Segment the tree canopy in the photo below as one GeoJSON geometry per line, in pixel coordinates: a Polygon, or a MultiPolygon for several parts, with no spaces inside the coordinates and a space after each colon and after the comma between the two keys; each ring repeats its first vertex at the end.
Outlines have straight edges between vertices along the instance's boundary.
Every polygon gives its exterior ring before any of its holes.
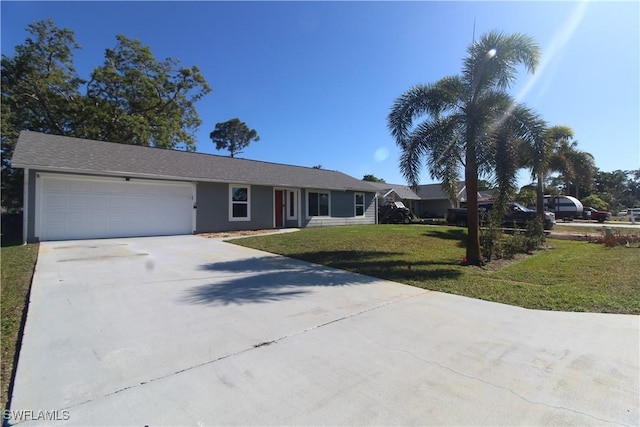
{"type": "Polygon", "coordinates": [[[94,69],[87,85],[87,91],[85,113],[86,122],[80,124],[82,133],[96,139],[167,148],[174,148],[182,146],[188,151],[195,151],[195,131],[202,123],[193,104],[211,90],[197,67],[182,67],[177,60],[170,58],[160,61],[155,59],[150,49],[137,40],[132,40],[122,35],[118,35],[116,48],[106,50],[104,64],[94,69]]]}
{"type": "Polygon", "coordinates": [[[596,194],[609,204],[611,210],[618,210],[633,207],[640,207],[640,169],[624,171],[622,170],[617,170],[610,172],[600,171],[596,171],[594,179],[595,194],[596,194]]]}
{"type": "Polygon", "coordinates": [[[363,176],[362,180],[365,181],[381,183],[385,183],[386,181],[383,179],[379,178],[372,174],[367,174],[363,176]]]}
{"type": "Polygon", "coordinates": [[[217,150],[224,149],[230,151],[230,157],[236,157],[234,156],[241,153],[243,149],[250,145],[252,141],[259,141],[260,138],[256,130],[250,128],[236,117],[225,122],[216,123],[214,130],[210,134],[210,138],[215,145],[217,150]]]}
{"type": "Polygon", "coordinates": [[[29,130],[52,134],[167,148],[182,148],[189,151],[195,150],[195,133],[202,123],[193,104],[212,90],[197,66],[183,67],[178,60],[170,58],[161,61],[156,59],[149,48],[137,40],[132,40],[122,35],[116,36],[116,47],[105,50],[105,63],[93,69],[87,80],[79,76],[74,66],[74,52],[80,49],[72,30],[58,28],[51,19],[33,23],[27,27],[28,36],[23,44],[17,46],[12,56],[2,55],[1,72],[2,90],[2,206],[9,209],[21,208],[21,189],[22,172],[11,169],[10,161],[20,130],[29,130]]]}

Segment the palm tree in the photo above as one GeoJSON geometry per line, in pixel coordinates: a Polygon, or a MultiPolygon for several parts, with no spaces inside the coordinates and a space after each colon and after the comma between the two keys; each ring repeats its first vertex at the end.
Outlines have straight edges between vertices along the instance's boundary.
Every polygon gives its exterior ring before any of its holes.
{"type": "Polygon", "coordinates": [[[516,79],[516,65],[522,64],[531,73],[538,64],[540,53],[539,47],[531,37],[519,34],[507,35],[491,31],[469,46],[460,76],[445,77],[432,84],[414,86],[396,100],[388,117],[388,128],[402,151],[400,165],[403,175],[412,186],[417,186],[422,163],[425,159],[427,168],[432,178],[442,180],[444,189],[453,200],[461,164],[464,168],[464,173],[468,204],[468,241],[466,253],[467,264],[479,265],[483,263],[480,249],[477,198],[479,175],[495,175],[497,182],[510,188],[499,187],[503,196],[512,190],[513,182],[515,146],[518,141],[532,137],[539,132],[540,120],[526,107],[517,103],[506,91],[516,79]],[[414,127],[414,120],[425,119],[414,127]]]}
{"type": "Polygon", "coordinates": [[[553,151],[549,159],[549,169],[560,174],[565,185],[565,193],[570,194],[572,183],[575,187],[574,197],[579,197],[579,190],[580,186],[590,188],[592,184],[592,180],[596,170],[593,155],[587,152],[577,149],[578,142],[572,139],[574,134],[571,132],[564,135],[557,133],[558,138],[552,139],[553,147],[553,151]]]}
{"type": "Polygon", "coordinates": [[[573,137],[573,130],[567,126],[553,126],[545,129],[542,137],[534,140],[532,144],[526,144],[522,151],[524,155],[522,166],[531,168],[531,178],[537,181],[536,196],[536,205],[538,217],[543,221],[544,215],[544,185],[545,179],[550,167],[550,163],[554,153],[554,148],[559,146],[573,137]]]}

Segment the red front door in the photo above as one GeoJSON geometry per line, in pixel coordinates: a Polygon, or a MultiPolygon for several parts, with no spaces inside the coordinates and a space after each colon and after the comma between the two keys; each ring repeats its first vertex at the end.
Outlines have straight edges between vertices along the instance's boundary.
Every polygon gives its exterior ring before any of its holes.
{"type": "Polygon", "coordinates": [[[284,225],[283,217],[284,197],[284,191],[280,190],[275,190],[275,227],[283,227],[284,225]]]}

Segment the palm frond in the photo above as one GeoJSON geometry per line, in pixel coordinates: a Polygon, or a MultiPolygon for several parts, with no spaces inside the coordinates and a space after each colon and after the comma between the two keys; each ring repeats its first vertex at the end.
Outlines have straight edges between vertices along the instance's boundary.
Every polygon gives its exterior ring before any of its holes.
{"type": "Polygon", "coordinates": [[[409,137],[411,127],[415,118],[428,113],[431,99],[430,91],[433,85],[416,85],[397,98],[393,105],[388,117],[388,127],[397,144],[401,146],[405,143],[409,137]]]}
{"type": "Polygon", "coordinates": [[[478,42],[472,44],[468,49],[468,57],[464,60],[463,73],[464,80],[474,89],[470,96],[472,100],[485,90],[498,89],[503,90],[509,88],[515,80],[517,72],[517,65],[523,64],[528,72],[533,72],[539,63],[540,55],[540,48],[533,38],[524,34],[505,35],[500,32],[493,31],[482,36],[478,42]]]}
{"type": "Polygon", "coordinates": [[[454,114],[441,118],[432,121],[424,122],[415,129],[413,137],[422,141],[426,149],[427,159],[427,166],[432,175],[437,174],[438,165],[451,159],[459,165],[463,165],[462,156],[464,145],[464,129],[465,121],[463,116],[459,114],[454,114]]]}
{"type": "Polygon", "coordinates": [[[396,99],[387,120],[389,129],[397,144],[401,147],[406,143],[410,135],[414,121],[422,116],[428,116],[436,118],[444,111],[456,107],[460,101],[465,90],[462,81],[456,76],[446,77],[431,85],[417,85],[413,87],[396,99]]]}
{"type": "Polygon", "coordinates": [[[512,197],[517,187],[516,173],[518,168],[518,139],[514,134],[512,129],[505,125],[497,134],[495,138],[495,143],[493,152],[494,156],[495,174],[495,184],[498,189],[498,196],[496,202],[499,208],[502,209],[506,207],[508,202],[512,197]]]}
{"type": "Polygon", "coordinates": [[[420,173],[422,166],[422,160],[424,159],[426,151],[423,141],[418,138],[408,137],[405,142],[400,156],[399,167],[404,178],[411,187],[416,187],[419,182],[420,173]]]}
{"type": "MultiPolygon", "coordinates": [[[[458,184],[461,178],[459,165],[453,157],[449,157],[444,164],[438,179],[443,183],[441,185],[450,202],[455,205],[459,191],[458,184]]],[[[432,178],[436,178],[433,175],[432,178]]]]}

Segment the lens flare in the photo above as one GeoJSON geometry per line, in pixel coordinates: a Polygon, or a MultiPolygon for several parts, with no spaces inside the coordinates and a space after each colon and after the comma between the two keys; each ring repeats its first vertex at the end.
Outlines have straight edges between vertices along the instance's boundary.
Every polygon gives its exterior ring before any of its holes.
{"type": "Polygon", "coordinates": [[[547,52],[543,57],[536,71],[527,82],[516,98],[519,102],[528,94],[539,79],[544,73],[545,69],[556,55],[560,53],[565,46],[571,39],[574,33],[579,26],[584,16],[588,1],[582,1],[576,5],[571,15],[567,20],[566,24],[559,29],[555,34],[549,47],[547,52]]]}

